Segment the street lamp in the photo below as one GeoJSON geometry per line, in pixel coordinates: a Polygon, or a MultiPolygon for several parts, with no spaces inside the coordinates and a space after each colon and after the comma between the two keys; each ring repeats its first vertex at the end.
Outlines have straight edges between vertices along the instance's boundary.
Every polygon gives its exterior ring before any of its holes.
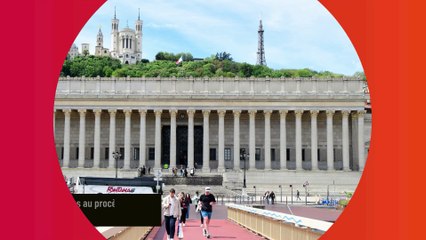
{"type": "Polygon", "coordinates": [[[256,187],[257,186],[253,186],[255,192],[254,199],[255,204],[256,202],[256,194],[257,196],[256,187]]]}
{"type": "Polygon", "coordinates": [[[305,205],[307,205],[307,197],[308,191],[307,193],[307,188],[309,184],[309,183],[307,180],[303,185],[303,186],[305,189],[305,205]]]}
{"type": "Polygon", "coordinates": [[[329,186],[330,186],[328,183],[327,188],[327,199],[326,197],[328,203],[329,199],[329,186]]]}
{"type": "Polygon", "coordinates": [[[282,187],[283,186],[279,185],[280,190],[280,194],[281,202],[282,204],[282,187]]]}
{"type": "Polygon", "coordinates": [[[112,153],[113,157],[115,160],[115,167],[116,169],[115,178],[118,178],[118,160],[121,156],[121,154],[117,151],[116,151],[112,153]]]}
{"type": "Polygon", "coordinates": [[[293,204],[293,186],[291,185],[288,186],[291,188],[291,204],[293,204]]]}
{"type": "Polygon", "coordinates": [[[243,171],[244,169],[243,182],[243,187],[245,190],[246,186],[246,159],[249,155],[250,154],[246,154],[245,150],[243,147],[240,151],[240,159],[243,160],[244,160],[244,166],[243,171]]]}

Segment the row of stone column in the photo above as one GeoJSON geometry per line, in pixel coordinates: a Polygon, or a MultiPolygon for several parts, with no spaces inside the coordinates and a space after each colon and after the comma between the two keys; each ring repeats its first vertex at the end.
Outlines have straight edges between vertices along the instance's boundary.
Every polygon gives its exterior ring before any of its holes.
{"type": "MultiPolygon", "coordinates": [[[[327,170],[334,170],[333,118],[334,110],[326,110],[327,146],[327,170]]],[[[296,161],[296,170],[302,170],[302,115],[305,110],[295,110],[295,139],[296,161]]],[[[349,126],[348,122],[349,110],[342,110],[342,147],[343,171],[349,171],[349,126]]],[[[317,122],[318,110],[310,110],[311,122],[311,158],[312,170],[318,170],[318,137],[317,122]]],[[[202,110],[203,116],[203,171],[209,172],[210,149],[209,138],[209,117],[211,110],[202,110]]],[[[271,170],[271,118],[272,110],[264,110],[265,137],[264,141],[265,157],[265,170],[271,170]]],[[[280,169],[286,169],[287,150],[286,133],[286,117],[289,110],[279,110],[280,118],[280,169]]],[[[224,118],[227,110],[217,110],[219,118],[218,141],[218,171],[224,171],[224,148],[225,144],[224,129],[224,118]]],[[[131,109],[124,109],[125,119],[124,169],[130,169],[131,137],[131,109]]],[[[155,152],[154,169],[161,169],[161,117],[163,110],[155,109],[155,152]]],[[[365,110],[355,112],[358,116],[358,148],[359,170],[362,171],[365,165],[364,142],[364,118],[365,110]]],[[[255,169],[255,116],[258,110],[249,110],[249,162],[248,169],[255,169]]],[[[170,109],[170,167],[176,167],[176,121],[177,109],[170,109]]],[[[188,109],[187,113],[188,119],[188,167],[192,168],[194,164],[194,109],[188,109]]],[[[65,117],[64,126],[64,144],[63,167],[69,167],[70,145],[70,119],[71,109],[63,109],[65,117]]],[[[234,120],[234,170],[239,169],[239,157],[240,141],[240,118],[241,110],[233,110],[234,120]]],[[[146,109],[139,109],[140,119],[140,165],[146,165],[146,109]]],[[[114,160],[111,156],[116,147],[116,109],[107,110],[110,114],[109,157],[109,168],[114,168],[114,160]]],[[[95,109],[94,147],[94,167],[100,167],[100,125],[101,109],[95,109]]],[[[78,167],[84,167],[85,147],[85,109],[79,109],[80,118],[78,167]]]]}

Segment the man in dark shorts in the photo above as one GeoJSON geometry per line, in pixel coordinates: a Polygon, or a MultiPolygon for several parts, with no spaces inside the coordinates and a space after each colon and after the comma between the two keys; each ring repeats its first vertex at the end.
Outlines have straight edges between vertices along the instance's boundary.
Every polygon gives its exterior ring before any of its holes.
{"type": "Polygon", "coordinates": [[[210,193],[210,187],[206,187],[205,189],[205,193],[200,196],[199,201],[202,204],[201,209],[201,214],[204,219],[204,223],[203,234],[205,237],[210,238],[210,234],[208,228],[209,223],[212,215],[212,207],[216,202],[214,195],[210,193]]]}

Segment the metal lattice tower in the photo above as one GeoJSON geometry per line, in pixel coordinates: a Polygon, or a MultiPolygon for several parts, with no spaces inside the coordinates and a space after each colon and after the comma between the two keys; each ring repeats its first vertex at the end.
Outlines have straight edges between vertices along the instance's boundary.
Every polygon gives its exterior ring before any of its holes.
{"type": "Polygon", "coordinates": [[[264,32],[262,24],[262,20],[260,20],[260,22],[258,32],[258,43],[257,60],[257,65],[264,65],[266,66],[265,54],[264,45],[264,39],[263,34],[264,32]]]}

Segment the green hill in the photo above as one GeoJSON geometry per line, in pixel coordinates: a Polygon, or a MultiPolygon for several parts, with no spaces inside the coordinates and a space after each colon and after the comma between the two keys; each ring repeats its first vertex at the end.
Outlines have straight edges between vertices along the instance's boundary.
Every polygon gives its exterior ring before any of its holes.
{"type": "MultiPolygon", "coordinates": [[[[177,58],[179,58],[179,54],[170,54],[164,57],[166,53],[158,53],[156,59],[168,59],[166,60],[157,60],[150,62],[145,59],[138,63],[133,65],[127,65],[121,64],[119,60],[108,57],[86,56],[80,56],[71,60],[67,59],[64,63],[61,72],[61,76],[79,77],[83,76],[90,77],[128,77],[190,77],[249,77],[269,77],[274,78],[289,77],[302,77],[307,78],[311,77],[320,78],[338,78],[345,77],[345,75],[334,73],[327,71],[315,71],[307,68],[301,69],[281,69],[277,70],[264,66],[235,62],[230,58],[224,59],[218,58],[218,54],[202,60],[194,60],[190,54],[184,55],[184,61],[178,65],[176,63],[177,58]]],[[[354,76],[363,76],[363,73],[355,73],[354,76]]]]}

